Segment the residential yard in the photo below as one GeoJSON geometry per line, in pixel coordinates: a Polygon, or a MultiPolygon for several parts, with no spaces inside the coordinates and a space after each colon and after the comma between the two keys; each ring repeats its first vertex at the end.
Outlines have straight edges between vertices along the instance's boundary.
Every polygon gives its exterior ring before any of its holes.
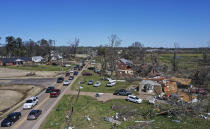
{"type": "MultiPolygon", "coordinates": [[[[8,68],[15,69],[26,70],[41,71],[62,71],[62,67],[60,66],[45,65],[24,65],[22,66],[1,66],[1,68],[8,68]]],[[[63,69],[64,71],[70,69],[67,67],[63,67],[63,69]]]]}
{"type": "MultiPolygon", "coordinates": [[[[84,92],[97,92],[112,93],[116,90],[123,89],[125,89],[133,85],[138,85],[138,82],[128,83],[130,82],[117,82],[115,86],[111,87],[106,87],[106,83],[109,81],[106,81],[102,80],[102,77],[95,73],[92,73],[94,72],[87,70],[89,71],[85,71],[85,72],[89,72],[93,74],[93,76],[82,76],[78,78],[72,86],[72,90],[75,90],[79,88],[79,86],[81,86],[84,88],[80,90],[84,92]],[[96,81],[100,81],[101,82],[101,86],[99,87],[95,87],[92,85],[88,85],[88,81],[91,80],[95,81],[94,82],[93,85],[94,83],[95,85],[96,81]],[[84,84],[78,84],[82,81],[86,81],[85,82],[84,84]]],[[[132,93],[136,94],[135,92],[132,93]]]]}
{"type": "MultiPolygon", "coordinates": [[[[177,120],[177,118],[163,116],[159,116],[148,118],[144,117],[145,113],[154,109],[153,105],[149,105],[148,103],[144,102],[141,104],[136,104],[122,100],[113,100],[105,102],[106,103],[99,102],[90,97],[84,96],[80,96],[77,103],[75,103],[76,98],[72,101],[72,105],[74,105],[74,111],[72,114],[70,123],[74,128],[79,129],[87,129],[91,128],[102,129],[110,129],[113,125],[109,122],[104,121],[104,117],[110,117],[115,115],[115,113],[119,113],[119,119],[122,124],[115,128],[122,129],[132,129],[136,128],[159,129],[210,129],[210,122],[199,118],[195,118],[187,117],[179,119],[179,122],[175,122],[171,120],[177,120]],[[134,121],[150,121],[153,120],[155,121],[150,123],[140,122],[138,123],[134,121]],[[126,121],[122,121],[122,117],[126,117],[126,121]],[[90,120],[89,122],[85,116],[89,116],[90,120]]],[[[51,113],[48,116],[42,127],[44,129],[61,129],[65,128],[66,114],[67,108],[67,104],[71,96],[65,95],[51,113]]]]}

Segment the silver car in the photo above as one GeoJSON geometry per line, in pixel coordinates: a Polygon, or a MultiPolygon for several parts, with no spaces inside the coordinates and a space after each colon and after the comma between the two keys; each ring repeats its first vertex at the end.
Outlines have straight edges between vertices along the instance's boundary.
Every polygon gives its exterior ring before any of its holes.
{"type": "Polygon", "coordinates": [[[101,84],[100,80],[99,82],[98,80],[94,85],[94,87],[99,87],[101,84]]]}
{"type": "Polygon", "coordinates": [[[27,118],[27,120],[35,120],[36,119],[41,115],[42,111],[43,110],[32,110],[29,114],[27,118]]]}

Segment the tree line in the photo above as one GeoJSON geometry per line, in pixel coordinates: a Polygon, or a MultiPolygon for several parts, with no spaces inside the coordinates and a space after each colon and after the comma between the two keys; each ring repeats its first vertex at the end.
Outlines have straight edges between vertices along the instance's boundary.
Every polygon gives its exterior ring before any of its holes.
{"type": "Polygon", "coordinates": [[[28,57],[37,56],[48,57],[48,61],[50,61],[51,57],[51,52],[53,51],[57,51],[63,55],[73,54],[75,57],[75,54],[79,51],[78,49],[80,40],[78,39],[80,38],[75,38],[75,41],[69,43],[69,46],[63,46],[65,47],[57,46],[56,48],[55,44],[55,40],[49,39],[50,40],[43,39],[36,41],[30,39],[26,41],[23,41],[22,38],[18,37],[16,38],[13,36],[8,36],[6,37],[5,38],[5,44],[2,43],[1,36],[0,39],[0,56],[3,57],[28,57]]]}

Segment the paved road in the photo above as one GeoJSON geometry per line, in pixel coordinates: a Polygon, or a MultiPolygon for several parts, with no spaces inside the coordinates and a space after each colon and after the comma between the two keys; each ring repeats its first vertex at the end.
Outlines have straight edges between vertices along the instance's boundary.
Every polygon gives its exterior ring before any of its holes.
{"type": "MultiPolygon", "coordinates": [[[[16,122],[13,126],[9,127],[4,127],[4,129],[38,129],[47,116],[52,110],[65,93],[69,86],[71,86],[78,77],[79,76],[81,75],[81,72],[86,68],[84,68],[79,72],[78,76],[77,75],[68,87],[67,87],[60,83],[61,84],[57,84],[55,79],[54,78],[53,83],[49,84],[48,80],[44,79],[40,81],[35,79],[34,79],[30,81],[26,81],[25,79],[21,80],[21,84],[24,83],[24,84],[28,84],[29,82],[33,83],[33,81],[41,83],[45,83],[45,85],[41,84],[42,85],[46,87],[50,85],[54,85],[57,88],[61,90],[61,94],[56,98],[51,98],[50,99],[49,94],[45,93],[45,91],[41,92],[38,96],[39,100],[38,106],[37,104],[33,109],[40,109],[42,110],[42,114],[40,116],[37,120],[28,121],[27,118],[28,115],[31,110],[23,110],[22,107],[20,107],[15,111],[20,111],[22,115],[21,119],[16,122]]],[[[17,84],[18,82],[18,80],[13,80],[13,83],[17,84]]],[[[0,129],[3,129],[3,127],[0,127],[0,129]]],[[[66,77],[65,79],[67,79],[66,77]]]]}

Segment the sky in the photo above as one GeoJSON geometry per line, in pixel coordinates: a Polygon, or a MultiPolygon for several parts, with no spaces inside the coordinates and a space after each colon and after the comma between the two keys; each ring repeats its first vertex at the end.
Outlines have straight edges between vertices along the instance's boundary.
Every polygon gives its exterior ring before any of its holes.
{"type": "Polygon", "coordinates": [[[122,41],[121,46],[130,46],[134,41],[139,41],[147,47],[167,47],[165,48],[173,47],[174,41],[181,47],[203,47],[207,46],[210,39],[210,0],[0,0],[0,36],[2,39],[0,42],[5,43],[5,37],[10,36],[21,37],[23,40],[27,40],[31,39],[36,41],[42,39],[42,38],[55,40],[57,46],[65,45],[69,45],[70,42],[74,41],[75,37],[80,38],[80,46],[96,46],[109,44],[108,37],[112,34],[117,34],[122,41]]]}

